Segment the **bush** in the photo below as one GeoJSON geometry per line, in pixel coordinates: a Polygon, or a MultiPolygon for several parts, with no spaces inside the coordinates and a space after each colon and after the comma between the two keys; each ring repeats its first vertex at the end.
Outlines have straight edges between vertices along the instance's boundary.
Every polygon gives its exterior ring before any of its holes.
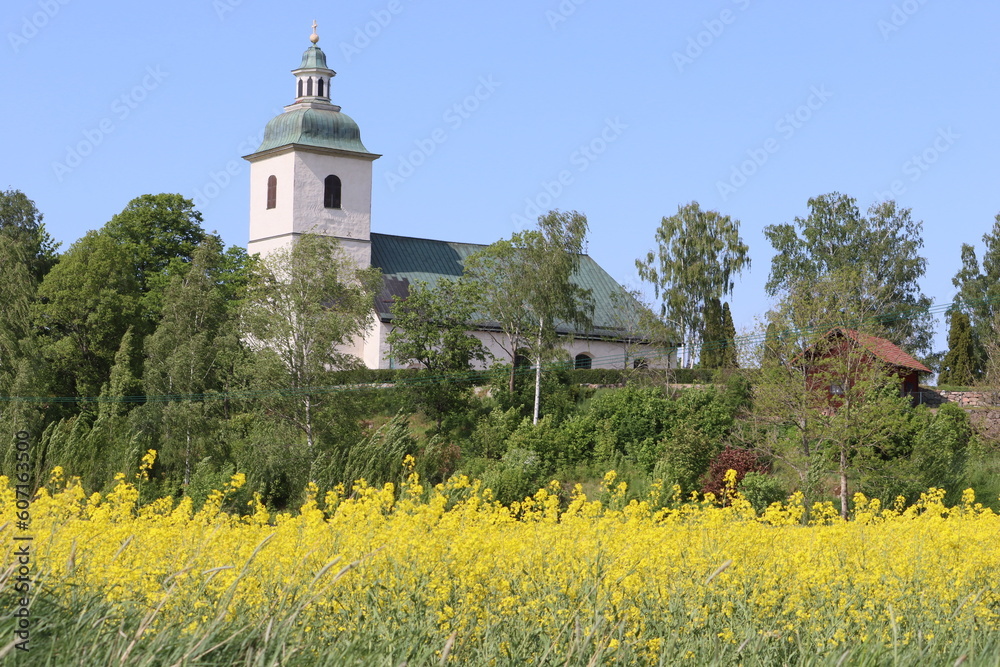
{"type": "Polygon", "coordinates": [[[509,438],[519,426],[523,418],[518,407],[511,407],[505,410],[495,406],[492,411],[481,417],[478,421],[468,441],[469,454],[486,458],[499,459],[507,451],[509,438]]]}
{"type": "Polygon", "coordinates": [[[716,455],[711,461],[707,471],[702,478],[701,493],[713,493],[717,498],[722,498],[725,486],[724,476],[729,469],[735,470],[737,474],[737,485],[750,472],[765,474],[770,472],[770,467],[766,462],[762,461],[757,453],[751,450],[731,448],[727,447],[716,455]]]}
{"type": "Polygon", "coordinates": [[[759,514],[773,503],[782,501],[787,498],[787,491],[776,478],[762,472],[748,471],[736,488],[752,505],[759,514]]]}
{"type": "Polygon", "coordinates": [[[480,476],[484,487],[492,490],[495,499],[505,505],[522,500],[526,497],[532,495],[547,482],[541,458],[536,452],[518,448],[510,448],[499,462],[493,462],[485,468],[480,476]]]}

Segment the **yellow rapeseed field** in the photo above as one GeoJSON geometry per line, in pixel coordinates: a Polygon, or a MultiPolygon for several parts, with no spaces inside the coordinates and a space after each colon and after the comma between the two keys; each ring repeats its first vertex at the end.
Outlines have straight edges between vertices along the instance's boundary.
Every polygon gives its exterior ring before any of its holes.
{"type": "MultiPolygon", "coordinates": [[[[299,641],[296,655],[307,665],[339,642],[366,637],[391,643],[407,636],[434,648],[434,655],[456,664],[537,662],[583,650],[605,662],[664,664],[702,661],[707,654],[737,656],[770,649],[776,656],[841,656],[864,645],[943,656],[1000,626],[1000,517],[967,492],[960,505],[946,508],[941,491],[931,490],[912,506],[881,507],[858,494],[851,519],[843,522],[829,503],[806,508],[799,494],[759,515],[730,486],[725,505],[712,497],[694,502],[657,485],[647,499],[626,501],[626,487],[607,474],[602,501],[586,498],[578,486],[567,506],[552,486],[511,507],[500,506],[478,483],[462,477],[428,490],[413,473],[402,487],[337,489],[320,498],[313,487],[299,512],[272,514],[256,501],[243,518],[220,511],[225,497],[245,481],[239,473],[196,512],[189,499],[164,499],[139,507],[137,485],[120,476],[113,492],[87,496],[75,480],[63,481],[59,469],[31,505],[35,576],[47,595],[73,610],[89,598],[106,604],[104,631],[114,633],[119,617],[136,619],[128,650],[135,656],[162,631],[195,638],[208,626],[244,625],[266,635],[277,618],[299,641]]],[[[8,564],[14,551],[15,496],[7,480],[0,477],[0,536],[8,564]]]]}

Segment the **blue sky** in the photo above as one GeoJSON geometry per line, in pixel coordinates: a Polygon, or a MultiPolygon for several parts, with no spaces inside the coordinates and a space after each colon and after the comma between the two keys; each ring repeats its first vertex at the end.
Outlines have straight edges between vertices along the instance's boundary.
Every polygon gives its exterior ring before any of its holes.
{"type": "MultiPolygon", "coordinates": [[[[374,163],[373,231],[485,244],[509,235],[548,207],[582,211],[590,221],[589,253],[621,283],[639,287],[633,260],[650,250],[659,220],[690,200],[738,219],[753,260],[731,299],[738,329],[749,329],[770,304],[763,291],[773,253],[761,229],[806,214],[808,198],[835,190],[856,197],[862,208],[890,196],[923,221],[928,270],[922,288],[938,304],[950,301],[962,242],[978,243],[1000,209],[998,93],[1000,7],[993,3],[896,0],[784,3],[744,0],[657,3],[597,0],[509,0],[501,4],[404,0],[266,3],[259,0],[179,0],[169,3],[83,2],[79,0],[10,0],[0,26],[0,77],[5,87],[0,189],[19,188],[36,202],[51,233],[66,246],[144,193],[178,192],[197,200],[208,230],[217,230],[228,244],[246,245],[248,229],[248,164],[240,158],[255,149],[266,122],[294,99],[293,70],[307,46],[313,18],[335,77],[331,98],[359,123],[367,149],[384,156],[374,163]]],[[[940,326],[937,348],[945,347],[945,331],[940,326]]]]}

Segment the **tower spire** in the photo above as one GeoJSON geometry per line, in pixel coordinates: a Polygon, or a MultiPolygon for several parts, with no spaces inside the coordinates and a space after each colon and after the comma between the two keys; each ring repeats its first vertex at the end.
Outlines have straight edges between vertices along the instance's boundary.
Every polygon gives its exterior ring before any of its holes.
{"type": "Polygon", "coordinates": [[[317,31],[318,23],[314,20],[312,24],[312,33],[309,38],[311,45],[303,55],[301,65],[293,73],[296,77],[296,103],[303,102],[316,102],[330,104],[329,90],[331,81],[336,72],[328,68],[325,55],[318,45],[319,37],[317,31]]]}

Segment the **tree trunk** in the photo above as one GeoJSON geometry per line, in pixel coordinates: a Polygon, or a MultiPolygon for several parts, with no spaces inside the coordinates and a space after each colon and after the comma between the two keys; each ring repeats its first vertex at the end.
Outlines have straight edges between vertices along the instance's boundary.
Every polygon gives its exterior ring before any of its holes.
{"type": "Polygon", "coordinates": [[[305,431],[307,439],[307,445],[310,451],[312,452],[314,443],[313,438],[311,416],[311,397],[308,395],[305,396],[305,431]]]}
{"type": "Polygon", "coordinates": [[[515,377],[516,371],[517,349],[514,337],[508,337],[509,344],[511,352],[511,367],[509,377],[508,389],[510,396],[513,396],[515,389],[515,377]]]}
{"type": "Polygon", "coordinates": [[[536,364],[535,383],[534,405],[533,414],[533,424],[537,424],[539,417],[540,394],[541,368],[542,363],[541,350],[541,332],[542,322],[540,322],[540,328],[537,340],[536,364]]]}
{"type": "Polygon", "coordinates": [[[848,517],[848,494],[847,463],[847,453],[846,448],[842,445],[840,449],[840,485],[841,507],[841,517],[846,520],[848,517]]]}
{"type": "Polygon", "coordinates": [[[188,426],[186,430],[186,440],[185,463],[184,483],[185,487],[190,486],[191,476],[191,439],[190,426],[188,426]]]}

